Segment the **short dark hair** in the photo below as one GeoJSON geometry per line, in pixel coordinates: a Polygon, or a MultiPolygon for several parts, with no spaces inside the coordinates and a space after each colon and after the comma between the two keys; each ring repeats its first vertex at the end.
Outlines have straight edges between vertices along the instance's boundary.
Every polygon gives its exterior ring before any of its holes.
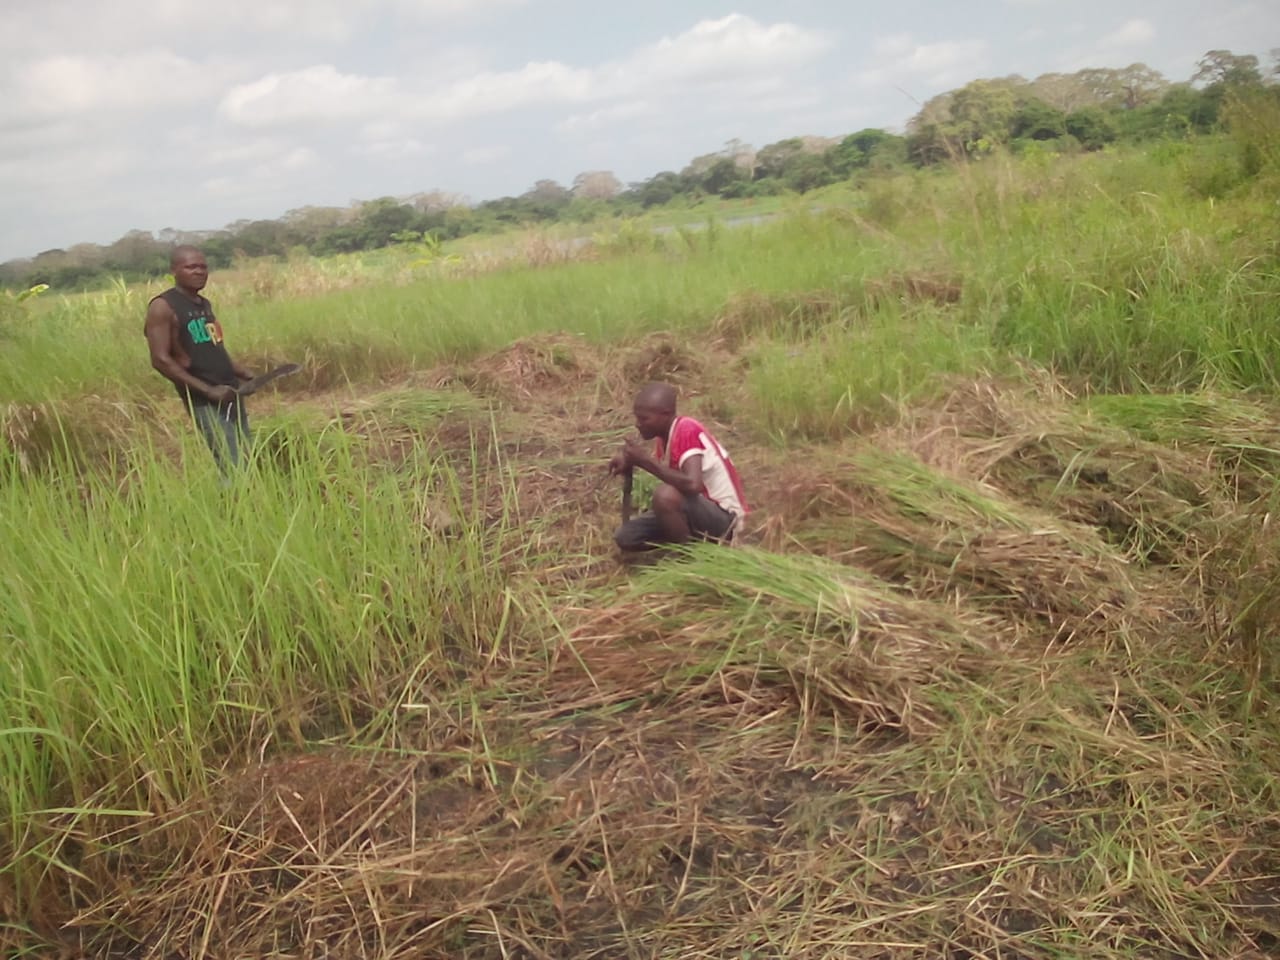
{"type": "Polygon", "coordinates": [[[192,254],[203,256],[202,251],[197,247],[191,244],[181,244],[174,247],[171,252],[170,263],[171,268],[177,266],[179,260],[192,254]]]}
{"type": "Polygon", "coordinates": [[[642,387],[635,397],[635,404],[659,411],[674,413],[677,405],[677,391],[673,385],[663,382],[652,382],[642,387]]]}

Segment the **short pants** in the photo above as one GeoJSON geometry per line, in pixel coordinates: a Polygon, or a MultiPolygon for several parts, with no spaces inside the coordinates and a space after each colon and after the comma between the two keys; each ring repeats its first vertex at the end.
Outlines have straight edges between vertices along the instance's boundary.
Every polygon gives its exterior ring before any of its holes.
{"type": "MultiPolygon", "coordinates": [[[[684,497],[684,510],[691,532],[695,539],[710,540],[723,540],[731,533],[736,516],[701,494],[689,494],[684,497]]],[[[625,551],[648,549],[664,543],[663,533],[659,520],[652,511],[646,511],[629,520],[617,529],[614,538],[619,548],[625,551]]]]}

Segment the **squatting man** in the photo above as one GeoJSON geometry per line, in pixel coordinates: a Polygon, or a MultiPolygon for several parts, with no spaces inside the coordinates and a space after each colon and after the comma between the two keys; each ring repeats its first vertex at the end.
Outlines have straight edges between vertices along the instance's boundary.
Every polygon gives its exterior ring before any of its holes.
{"type": "Polygon", "coordinates": [[[614,534],[615,541],[625,557],[668,544],[683,544],[695,539],[730,542],[748,509],[741,482],[730,456],[705,426],[692,417],[677,415],[677,390],[667,383],[652,383],[641,389],[632,404],[636,428],[648,445],[629,438],[607,465],[610,475],[620,475],[637,468],[651,474],[661,482],[653,494],[652,509],[623,523],[614,534]]]}

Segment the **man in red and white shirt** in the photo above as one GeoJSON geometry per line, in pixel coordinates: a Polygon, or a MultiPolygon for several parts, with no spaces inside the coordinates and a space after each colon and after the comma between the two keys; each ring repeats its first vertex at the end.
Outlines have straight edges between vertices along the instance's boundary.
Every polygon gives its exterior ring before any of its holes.
{"type": "Polygon", "coordinates": [[[667,383],[649,384],[637,394],[633,406],[636,427],[644,440],[657,441],[656,450],[630,439],[609,462],[610,474],[620,474],[632,469],[642,469],[661,481],[654,493],[652,510],[627,521],[615,533],[615,542],[624,553],[644,550],[665,544],[682,544],[694,539],[729,541],[747,509],[741,481],[728,453],[699,421],[676,413],[676,390],[667,383]]]}

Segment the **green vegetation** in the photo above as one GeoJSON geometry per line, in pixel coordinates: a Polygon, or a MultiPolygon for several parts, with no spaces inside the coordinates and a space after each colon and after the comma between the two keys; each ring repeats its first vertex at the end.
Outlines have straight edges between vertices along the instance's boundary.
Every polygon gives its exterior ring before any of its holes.
{"type": "MultiPolygon", "coordinates": [[[[401,258],[417,265],[442,258],[446,242],[530,226],[567,225],[589,233],[594,226],[648,216],[669,224],[718,215],[727,205],[746,218],[776,209],[780,198],[802,197],[824,203],[815,192],[835,187],[837,192],[871,187],[880,178],[911,167],[923,168],[986,155],[1003,148],[1035,155],[1099,150],[1112,144],[1183,143],[1249,124],[1242,101],[1256,113],[1274,113],[1280,92],[1280,62],[1265,76],[1257,56],[1215,50],[1207,52],[1189,82],[1174,83],[1141,62],[1122,68],[1088,68],[1072,74],[1044,74],[1030,81],[1018,76],[978,80],[930,99],[908,123],[905,136],[869,128],[841,137],[795,136],[756,149],[736,138],[716,152],[693,158],[680,172],[666,171],[625,187],[611,171],[583,171],[569,187],[541,178],[524,194],[472,203],[439,189],[406,197],[381,197],[344,208],[306,207],[289,211],[277,220],[240,221],[216,231],[131,231],[110,245],[80,244],[0,265],[0,288],[47,283],[62,291],[101,286],[113,279],[139,280],[164,276],[170,248],[177,243],[200,243],[212,266],[223,268],[260,257],[295,258],[400,248],[401,258]]],[[[1209,176],[1202,185],[1214,197],[1233,184],[1235,177],[1209,176]]]]}
{"type": "Polygon", "coordinates": [[[254,402],[256,462],[224,487],[166,385],[146,366],[140,287],[15,301],[1,332],[0,491],[4,728],[0,732],[0,946],[8,953],[114,956],[598,956],[1134,958],[1268,956],[1280,941],[1275,753],[1280,747],[1280,558],[1272,529],[1280,464],[1280,239],[1271,209],[1280,173],[1272,99],[1231,100],[1231,136],[1067,156],[1014,148],[820,191],[765,223],[596,226],[586,245],[546,229],[459,244],[244,265],[215,274],[211,292],[233,349],[253,366],[297,358],[306,371],[254,402]],[[598,469],[625,427],[632,391],[655,377],[680,384],[688,411],[712,424],[744,472],[753,513],[740,549],[702,548],[648,571],[618,571],[608,556],[619,494],[598,469]]]}

